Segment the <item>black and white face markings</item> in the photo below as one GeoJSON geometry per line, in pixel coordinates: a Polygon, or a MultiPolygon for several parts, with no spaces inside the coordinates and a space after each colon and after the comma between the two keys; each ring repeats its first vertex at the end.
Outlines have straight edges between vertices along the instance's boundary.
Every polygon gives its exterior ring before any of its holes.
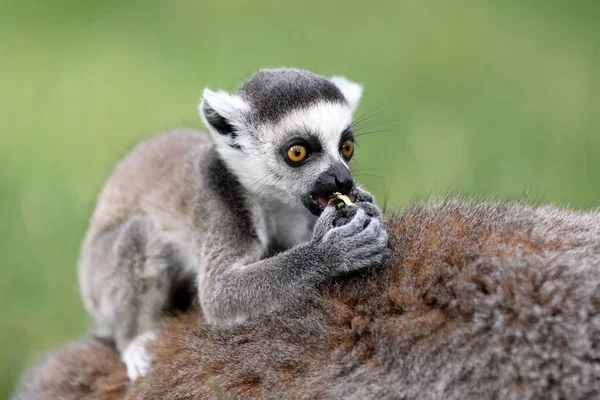
{"type": "MultiPolygon", "coordinates": [[[[280,153],[284,161],[291,167],[300,167],[309,162],[314,155],[318,155],[323,152],[323,146],[320,141],[319,136],[314,134],[308,134],[306,135],[293,137],[286,141],[280,149],[280,153]]],[[[355,141],[352,127],[348,126],[340,135],[339,146],[339,152],[346,163],[350,163],[354,154],[354,149],[355,141]]]]}
{"type": "Polygon", "coordinates": [[[300,202],[316,215],[322,210],[324,199],[336,191],[347,192],[355,186],[348,168],[354,153],[354,137],[351,126],[352,116],[362,93],[362,87],[341,77],[327,78],[304,70],[280,68],[259,71],[232,94],[205,90],[200,109],[203,119],[214,137],[217,150],[228,166],[248,190],[285,201],[300,202]]]}

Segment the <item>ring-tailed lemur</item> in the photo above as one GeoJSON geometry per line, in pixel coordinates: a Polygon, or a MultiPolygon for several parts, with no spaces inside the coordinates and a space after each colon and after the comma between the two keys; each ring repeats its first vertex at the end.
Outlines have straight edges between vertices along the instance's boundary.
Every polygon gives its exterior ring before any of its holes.
{"type": "Polygon", "coordinates": [[[195,280],[201,306],[208,322],[229,323],[250,319],[310,292],[317,283],[331,277],[379,263],[384,258],[387,235],[381,223],[381,214],[370,195],[355,185],[349,169],[354,147],[352,116],[362,93],[362,87],[341,77],[328,78],[303,70],[282,68],[259,71],[233,93],[205,89],[198,109],[213,138],[191,129],[175,130],[146,140],[133,149],[115,168],[100,194],[82,249],[79,266],[80,286],[85,306],[97,322],[96,335],[114,339],[132,378],[145,371],[144,342],[151,338],[160,316],[172,306],[174,291],[183,283],[195,280]],[[358,199],[356,214],[343,226],[332,226],[337,210],[327,203],[333,192],[348,194],[358,199]]]}

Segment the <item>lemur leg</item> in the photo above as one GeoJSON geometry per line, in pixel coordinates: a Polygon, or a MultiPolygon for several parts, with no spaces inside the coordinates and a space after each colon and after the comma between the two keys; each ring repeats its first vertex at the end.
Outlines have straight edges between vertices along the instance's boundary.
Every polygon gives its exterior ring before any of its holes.
{"type": "Polygon", "coordinates": [[[155,329],[162,314],[170,308],[174,286],[180,273],[180,264],[174,246],[161,239],[160,233],[149,218],[139,217],[130,220],[100,237],[93,243],[83,273],[88,275],[82,280],[82,291],[89,312],[96,318],[98,326],[97,331],[100,336],[108,334],[114,339],[118,350],[122,353],[133,339],[155,329]]]}
{"type": "Polygon", "coordinates": [[[152,356],[147,352],[146,347],[147,344],[155,340],[157,336],[157,332],[154,329],[141,334],[131,341],[122,354],[121,359],[126,366],[127,374],[130,380],[133,381],[140,376],[145,376],[152,361],[152,356]]]}

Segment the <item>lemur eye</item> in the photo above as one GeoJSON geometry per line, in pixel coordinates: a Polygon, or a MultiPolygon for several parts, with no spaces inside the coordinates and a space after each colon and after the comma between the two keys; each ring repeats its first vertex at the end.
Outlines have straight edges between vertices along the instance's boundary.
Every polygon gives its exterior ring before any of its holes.
{"type": "Polygon", "coordinates": [[[295,163],[299,163],[305,160],[308,154],[307,148],[305,146],[299,145],[295,145],[291,147],[290,147],[287,152],[287,156],[291,162],[295,163]]]}
{"type": "Polygon", "coordinates": [[[342,144],[341,149],[341,153],[346,160],[348,160],[352,157],[354,150],[354,142],[351,140],[347,140],[342,144]]]}

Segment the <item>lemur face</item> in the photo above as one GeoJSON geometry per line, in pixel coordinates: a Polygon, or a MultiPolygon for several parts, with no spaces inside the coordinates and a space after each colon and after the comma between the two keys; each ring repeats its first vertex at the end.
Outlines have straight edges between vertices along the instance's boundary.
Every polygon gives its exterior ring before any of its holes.
{"type": "Polygon", "coordinates": [[[354,152],[354,137],[352,129],[352,115],[362,93],[362,87],[341,77],[328,78],[298,69],[260,70],[232,94],[211,91],[206,88],[200,107],[201,116],[214,137],[218,152],[240,181],[249,191],[257,195],[276,198],[286,202],[299,202],[315,215],[319,215],[328,203],[329,196],[335,192],[348,193],[355,187],[349,168],[354,152]]]}

